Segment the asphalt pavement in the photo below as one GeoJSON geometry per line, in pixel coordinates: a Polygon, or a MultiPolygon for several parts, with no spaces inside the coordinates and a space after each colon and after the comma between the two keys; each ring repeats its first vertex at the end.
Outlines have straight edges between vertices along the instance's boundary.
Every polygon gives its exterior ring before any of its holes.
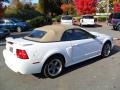
{"type": "MultiPolygon", "coordinates": [[[[40,74],[32,75],[23,75],[16,73],[12,71],[5,65],[3,57],[2,52],[5,47],[4,43],[3,45],[0,45],[0,90],[120,90],[120,49],[119,47],[115,47],[112,52],[111,56],[110,56],[106,58],[102,59],[99,57],[92,59],[89,60],[85,62],[77,64],[67,68],[64,70],[62,75],[56,78],[52,79],[46,78],[42,78],[40,74]]],[[[96,27],[85,27],[85,29],[92,31],[96,31],[98,32],[107,34],[112,36],[115,38],[120,38],[120,32],[118,31],[111,30],[112,27],[103,24],[103,26],[100,25],[96,27]]],[[[13,33],[12,35],[15,37],[20,37],[26,35],[27,33],[23,32],[25,33],[13,33]]]]}

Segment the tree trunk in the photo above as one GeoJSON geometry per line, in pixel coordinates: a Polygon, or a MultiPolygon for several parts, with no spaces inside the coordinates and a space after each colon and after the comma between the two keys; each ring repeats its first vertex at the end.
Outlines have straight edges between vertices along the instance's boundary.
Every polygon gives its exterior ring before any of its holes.
{"type": "Polygon", "coordinates": [[[43,13],[45,12],[45,8],[44,4],[45,6],[45,1],[43,0],[39,0],[38,3],[38,12],[39,10],[42,14],[43,13]]]}
{"type": "Polygon", "coordinates": [[[0,18],[2,18],[4,14],[4,12],[6,8],[7,7],[3,7],[3,5],[2,0],[0,0],[0,18]]]}

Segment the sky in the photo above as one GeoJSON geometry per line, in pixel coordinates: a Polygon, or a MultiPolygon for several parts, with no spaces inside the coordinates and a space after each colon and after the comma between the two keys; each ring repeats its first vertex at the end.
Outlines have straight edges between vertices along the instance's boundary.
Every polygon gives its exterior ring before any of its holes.
{"type": "Polygon", "coordinates": [[[33,4],[34,3],[38,3],[38,0],[31,0],[33,4]]]}
{"type": "MultiPolygon", "coordinates": [[[[38,0],[31,0],[32,3],[38,3],[38,0]]],[[[10,0],[2,0],[5,1],[12,1],[10,0]]],[[[22,1],[23,0],[21,0],[21,1],[22,1]]],[[[28,0],[28,1],[29,1],[30,0],[28,0]]]]}
{"type": "MultiPolygon", "coordinates": [[[[38,0],[31,0],[32,3],[38,3],[38,0]]],[[[98,0],[96,1],[100,1],[102,0],[98,0]]],[[[9,0],[7,1],[12,1],[10,0],[9,0]]],[[[7,0],[3,0],[5,1],[7,0]]]]}

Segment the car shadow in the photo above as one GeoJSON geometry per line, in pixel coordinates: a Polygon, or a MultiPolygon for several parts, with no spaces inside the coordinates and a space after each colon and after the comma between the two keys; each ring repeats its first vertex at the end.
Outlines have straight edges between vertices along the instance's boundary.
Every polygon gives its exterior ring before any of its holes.
{"type": "Polygon", "coordinates": [[[81,27],[88,28],[95,28],[102,27],[102,25],[98,24],[97,24],[94,26],[89,25],[83,26],[81,27]]]}
{"type": "Polygon", "coordinates": [[[101,27],[103,26],[99,24],[93,25],[85,25],[81,26],[76,24],[75,26],[79,26],[85,28],[96,28],[101,27]]]}
{"type": "MultiPolygon", "coordinates": [[[[60,77],[73,71],[81,68],[94,63],[103,59],[99,56],[94,58],[93,58],[83,62],[70,66],[66,68],[64,68],[63,73],[62,71],[61,75],[58,76],[60,77]]],[[[110,56],[111,56],[119,52],[120,52],[120,47],[115,46],[112,51],[110,56]]],[[[37,74],[32,75],[40,79],[45,79],[45,77],[39,73],[37,74]]],[[[56,78],[57,78],[57,77],[56,76],[56,78]]]]}

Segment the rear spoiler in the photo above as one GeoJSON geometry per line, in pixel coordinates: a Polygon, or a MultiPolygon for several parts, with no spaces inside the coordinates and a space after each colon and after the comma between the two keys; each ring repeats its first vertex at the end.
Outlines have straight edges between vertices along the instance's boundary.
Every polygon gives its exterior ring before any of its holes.
{"type": "Polygon", "coordinates": [[[6,40],[8,43],[9,41],[12,42],[14,41],[14,38],[12,37],[7,37],[6,40]]]}
{"type": "Polygon", "coordinates": [[[20,40],[16,40],[16,38],[11,37],[7,37],[6,40],[7,43],[14,44],[12,43],[17,44],[24,46],[34,45],[32,43],[24,42],[25,43],[18,41],[20,40]]]}

